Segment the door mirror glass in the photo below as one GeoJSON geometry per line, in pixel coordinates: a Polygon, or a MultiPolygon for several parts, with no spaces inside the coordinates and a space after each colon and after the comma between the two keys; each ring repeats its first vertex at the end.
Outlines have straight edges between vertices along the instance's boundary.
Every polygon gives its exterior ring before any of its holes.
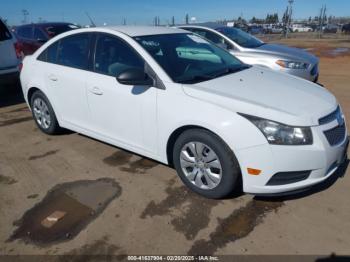
{"type": "Polygon", "coordinates": [[[125,85],[142,86],[149,86],[153,85],[153,80],[142,70],[138,68],[130,68],[122,72],[116,77],[118,82],[125,85]]]}

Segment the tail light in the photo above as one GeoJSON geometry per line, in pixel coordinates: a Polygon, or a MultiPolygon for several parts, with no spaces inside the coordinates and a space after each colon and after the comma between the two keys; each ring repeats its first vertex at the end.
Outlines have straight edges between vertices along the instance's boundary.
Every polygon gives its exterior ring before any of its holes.
{"type": "Polygon", "coordinates": [[[24,58],[23,57],[23,53],[21,47],[21,45],[17,42],[15,42],[14,45],[15,50],[17,58],[20,59],[24,58]]]}

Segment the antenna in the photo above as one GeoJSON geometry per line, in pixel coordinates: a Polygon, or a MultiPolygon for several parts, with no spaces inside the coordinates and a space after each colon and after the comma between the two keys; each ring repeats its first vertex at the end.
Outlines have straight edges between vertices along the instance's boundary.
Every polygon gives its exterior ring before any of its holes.
{"type": "Polygon", "coordinates": [[[91,26],[94,27],[96,27],[96,25],[90,16],[86,11],[85,13],[88,18],[89,18],[91,26]]]}

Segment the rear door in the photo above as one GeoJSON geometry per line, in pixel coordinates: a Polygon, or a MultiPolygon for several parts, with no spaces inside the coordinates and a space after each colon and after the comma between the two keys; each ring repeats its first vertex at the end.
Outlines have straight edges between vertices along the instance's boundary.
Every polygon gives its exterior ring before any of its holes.
{"type": "Polygon", "coordinates": [[[0,19],[0,70],[4,70],[13,68],[17,66],[18,59],[17,58],[14,45],[13,36],[3,22],[0,19]]]}
{"type": "Polygon", "coordinates": [[[49,89],[50,96],[56,112],[65,123],[83,129],[90,129],[89,113],[86,96],[86,80],[88,76],[90,42],[92,35],[91,33],[80,33],[63,38],[49,46],[43,54],[39,56],[39,61],[42,55],[47,57],[42,59],[48,62],[43,68],[45,72],[46,83],[49,89]]]}

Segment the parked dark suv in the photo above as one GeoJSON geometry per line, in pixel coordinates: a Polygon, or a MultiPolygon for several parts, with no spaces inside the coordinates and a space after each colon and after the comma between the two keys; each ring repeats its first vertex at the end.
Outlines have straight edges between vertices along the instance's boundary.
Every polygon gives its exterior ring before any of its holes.
{"type": "Polygon", "coordinates": [[[15,28],[14,31],[20,44],[22,50],[24,55],[29,55],[33,53],[42,45],[51,38],[64,32],[79,28],[78,26],[71,23],[61,23],[55,22],[57,23],[42,23],[22,25],[15,28]]]}

